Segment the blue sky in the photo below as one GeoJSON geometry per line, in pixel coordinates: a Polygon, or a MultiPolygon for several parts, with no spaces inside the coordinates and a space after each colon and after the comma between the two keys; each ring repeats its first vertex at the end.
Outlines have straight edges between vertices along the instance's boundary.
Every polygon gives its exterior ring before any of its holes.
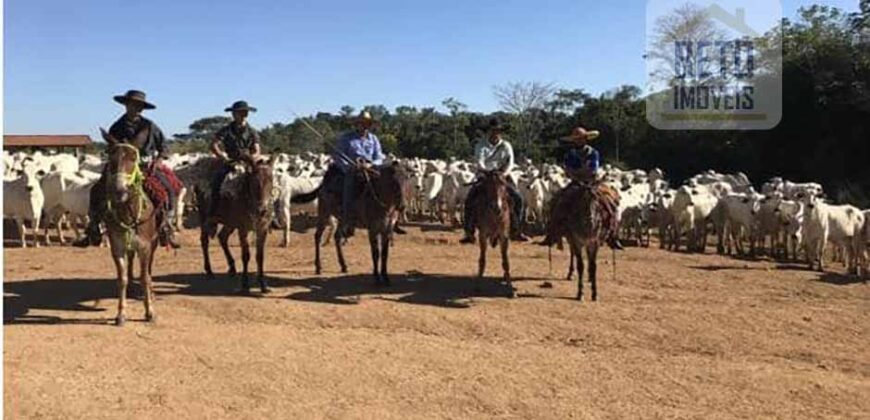
{"type": "MultiPolygon", "coordinates": [[[[478,111],[497,110],[491,87],[511,81],[544,81],[568,88],[581,88],[596,94],[623,84],[644,84],[645,1],[510,1],[319,1],[115,0],[6,0],[4,8],[4,123],[6,132],[27,134],[74,133],[96,134],[98,126],[108,126],[123,110],[110,99],[132,87],[145,90],[158,108],[147,113],[168,135],[185,131],[188,124],[196,118],[218,114],[235,99],[246,99],[261,110],[251,120],[257,127],[292,119],[291,109],[303,115],[319,111],[336,112],[344,103],[358,108],[367,104],[435,106],[451,95],[478,111]]],[[[783,12],[791,17],[799,6],[813,3],[834,5],[849,10],[857,9],[857,0],[784,1],[783,12]]]]}

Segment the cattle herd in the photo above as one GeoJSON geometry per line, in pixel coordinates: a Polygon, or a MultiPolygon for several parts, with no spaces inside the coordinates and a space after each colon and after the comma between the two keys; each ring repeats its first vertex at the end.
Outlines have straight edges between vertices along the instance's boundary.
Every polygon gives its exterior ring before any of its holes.
{"type": "MultiPolygon", "coordinates": [[[[648,247],[654,230],[661,248],[703,253],[710,243],[721,253],[755,256],[763,253],[774,258],[802,260],[812,268],[824,270],[826,248],[831,251],[828,259],[844,264],[850,274],[868,276],[868,243],[870,239],[870,212],[848,204],[832,204],[827,201],[821,185],[813,182],[797,183],[774,177],[756,189],[745,174],[722,174],[711,170],[693,176],[678,186],[671,186],[661,170],[622,170],[605,165],[600,175],[620,192],[619,215],[622,239],[648,247]]],[[[56,229],[60,243],[64,243],[63,229],[69,226],[78,238],[81,225],[86,221],[90,188],[100,176],[104,160],[95,155],[86,155],[4,152],[4,217],[16,221],[22,248],[26,246],[26,224],[32,228],[32,245],[49,244],[49,227],[56,229]]],[[[463,202],[475,175],[472,163],[460,160],[433,160],[400,157],[399,161],[409,175],[404,218],[428,218],[450,226],[461,223],[463,202]]],[[[291,197],[316,190],[331,160],[328,155],[304,153],[299,155],[279,154],[273,157],[274,178],[275,224],[283,229],[282,246],[289,246],[290,213],[314,212],[310,209],[291,209],[291,197]]],[[[541,231],[548,218],[548,203],[557,191],[570,182],[558,165],[526,161],[518,164],[510,175],[524,196],[528,210],[528,231],[541,231]]],[[[197,164],[207,154],[172,154],[166,163],[189,188],[208,184],[197,164]]],[[[179,198],[179,210],[195,208],[194,194],[183,192],[179,198]]]]}

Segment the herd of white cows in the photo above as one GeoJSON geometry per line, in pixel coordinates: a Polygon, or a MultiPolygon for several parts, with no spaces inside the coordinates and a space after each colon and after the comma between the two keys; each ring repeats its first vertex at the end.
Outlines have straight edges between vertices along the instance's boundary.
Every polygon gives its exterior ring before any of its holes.
{"type": "MultiPolygon", "coordinates": [[[[711,170],[694,176],[675,188],[671,186],[660,169],[624,171],[606,165],[599,175],[621,193],[619,212],[624,238],[648,245],[652,230],[656,230],[661,248],[704,252],[710,236],[715,236],[717,252],[755,255],[760,250],[776,257],[804,259],[811,268],[824,269],[824,250],[832,249],[833,260],[844,263],[850,273],[868,275],[868,243],[870,239],[870,212],[848,204],[836,205],[827,202],[821,185],[814,183],[797,183],[779,178],[769,179],[757,192],[745,174],[721,174],[711,170]]],[[[90,188],[99,177],[103,163],[99,156],[89,155],[9,153],[4,151],[4,217],[16,221],[21,238],[25,238],[25,221],[33,228],[33,245],[38,246],[37,227],[44,227],[43,237],[48,244],[48,226],[55,227],[63,244],[63,225],[68,225],[79,235],[77,226],[86,220],[90,188]]],[[[475,175],[472,163],[460,160],[448,160],[398,159],[409,173],[412,193],[407,204],[407,214],[436,218],[442,223],[455,225],[461,222],[463,202],[475,175]]],[[[319,185],[331,158],[323,154],[306,153],[299,155],[280,154],[273,157],[276,178],[274,191],[277,223],[283,227],[283,245],[288,246],[292,195],[311,191],[319,185]]],[[[548,204],[555,193],[570,182],[558,165],[526,161],[517,165],[510,176],[522,193],[528,206],[528,224],[539,229],[547,223],[548,204]]],[[[173,168],[187,187],[207,188],[208,180],[202,176],[197,164],[206,154],[174,154],[164,163],[173,168]]],[[[183,192],[179,198],[179,210],[191,206],[194,194],[183,192]]],[[[312,207],[292,211],[312,212],[312,207]]]]}

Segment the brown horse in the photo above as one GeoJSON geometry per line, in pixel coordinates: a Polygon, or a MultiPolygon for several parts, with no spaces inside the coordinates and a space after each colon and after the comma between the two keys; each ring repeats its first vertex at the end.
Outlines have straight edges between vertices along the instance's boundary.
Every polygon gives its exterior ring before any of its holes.
{"type": "Polygon", "coordinates": [[[554,197],[552,202],[550,222],[562,224],[561,234],[568,239],[572,261],[569,270],[568,279],[570,279],[576,262],[578,277],[578,286],[577,299],[582,300],[583,284],[582,280],[584,269],[583,253],[584,248],[588,259],[588,273],[593,301],[597,300],[597,254],[604,235],[604,229],[599,201],[596,196],[598,187],[594,184],[572,183],[567,186],[554,197]]]}
{"type": "MultiPolygon", "coordinates": [[[[354,176],[357,180],[360,193],[356,203],[356,227],[367,228],[373,266],[373,275],[377,285],[390,286],[388,274],[388,259],[391,240],[403,206],[406,175],[402,167],[394,163],[379,167],[356,167],[347,176],[354,176]]],[[[291,199],[293,203],[302,204],[318,199],[318,219],[314,237],[315,243],[315,272],[321,275],[322,269],[320,248],[322,241],[322,236],[327,226],[334,226],[341,214],[341,192],[321,185],[317,189],[309,193],[296,196],[291,199]]],[[[335,229],[335,242],[337,257],[342,273],[347,273],[347,268],[342,249],[342,241],[339,230],[335,229]]]]}
{"type": "Polygon", "coordinates": [[[479,259],[478,282],[483,278],[486,266],[486,255],[487,247],[499,245],[501,254],[503,273],[503,279],[507,284],[510,290],[510,297],[515,297],[515,291],[511,283],[509,253],[510,233],[511,202],[507,190],[507,181],[499,171],[484,171],[477,187],[478,193],[475,198],[476,202],[472,203],[474,224],[479,230],[479,244],[480,250],[479,259]]]}
{"type": "Polygon", "coordinates": [[[156,320],[153,305],[154,299],[151,274],[154,254],[158,244],[158,229],[157,210],[143,189],[144,176],[139,166],[139,148],[147,138],[148,130],[143,130],[133,139],[132,144],[123,143],[104,131],[103,136],[109,145],[105,189],[107,201],[107,210],[105,218],[112,257],[116,267],[119,292],[118,312],[115,321],[116,325],[123,326],[126,320],[125,312],[128,281],[133,278],[133,263],[135,255],[139,257],[141,281],[144,291],[145,320],[151,322],[156,320]]]}
{"type": "MultiPolygon", "coordinates": [[[[242,252],[242,262],[243,266],[240,292],[246,294],[250,291],[248,272],[250,257],[250,246],[247,238],[251,230],[255,232],[257,279],[262,293],[268,293],[269,289],[263,274],[264,266],[264,250],[273,211],[273,173],[271,161],[258,160],[250,156],[243,156],[241,160],[245,167],[239,183],[239,196],[234,199],[221,199],[214,215],[215,221],[222,226],[217,235],[229,267],[228,272],[233,276],[237,273],[234,259],[229,249],[228,241],[231,234],[237,230],[242,252]]],[[[214,279],[208,250],[210,235],[208,231],[206,211],[200,210],[201,229],[200,240],[203,254],[205,271],[209,279],[214,279]]],[[[209,208],[212,197],[200,188],[196,188],[196,197],[201,210],[209,208]]]]}

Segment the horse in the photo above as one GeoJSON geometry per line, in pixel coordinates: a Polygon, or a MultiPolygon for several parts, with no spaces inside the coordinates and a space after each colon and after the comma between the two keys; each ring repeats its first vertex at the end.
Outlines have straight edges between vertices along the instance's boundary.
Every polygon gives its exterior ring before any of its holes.
{"type": "MultiPolygon", "coordinates": [[[[232,277],[237,274],[235,261],[229,249],[228,241],[233,232],[237,230],[241,248],[242,270],[240,294],[248,294],[250,290],[248,271],[250,256],[250,245],[247,238],[251,230],[255,232],[257,279],[262,293],[269,293],[269,288],[263,275],[265,246],[273,211],[273,177],[272,162],[258,159],[249,155],[243,155],[240,160],[245,169],[238,182],[238,196],[231,199],[220,199],[214,215],[214,222],[222,226],[217,236],[228,264],[228,272],[232,277]]],[[[208,279],[214,279],[208,250],[210,236],[215,233],[209,231],[208,214],[204,209],[210,208],[210,201],[218,198],[212,197],[202,188],[197,188],[195,192],[200,208],[200,221],[201,225],[200,240],[204,261],[204,269],[208,279]]]]}
{"type": "Polygon", "coordinates": [[[503,281],[507,283],[511,299],[516,296],[511,281],[509,256],[511,203],[507,190],[507,180],[498,170],[482,171],[477,189],[478,193],[472,206],[473,210],[472,215],[475,225],[479,231],[478,243],[480,248],[478,266],[478,282],[482,281],[486,267],[486,257],[487,247],[499,245],[501,254],[503,274],[503,281]]]}
{"type": "MultiPolygon", "coordinates": [[[[354,210],[357,214],[355,227],[367,228],[373,266],[373,275],[376,285],[388,286],[391,284],[388,273],[388,261],[390,244],[401,212],[404,207],[406,172],[397,162],[379,167],[363,166],[356,167],[343,176],[354,176],[361,190],[354,210]]],[[[335,188],[330,188],[326,183],[339,175],[333,172],[324,177],[323,183],[310,193],[293,196],[291,201],[299,205],[318,199],[318,213],[316,229],[314,237],[315,245],[315,270],[318,275],[322,273],[321,252],[322,236],[327,226],[335,226],[336,222],[341,216],[341,193],[335,188]]],[[[334,239],[338,261],[342,272],[347,274],[347,265],[343,254],[341,234],[338,229],[334,229],[334,239]]],[[[331,167],[329,171],[338,171],[336,167],[331,167]]]]}
{"type": "Polygon", "coordinates": [[[107,211],[104,220],[110,245],[110,252],[117,271],[117,282],[119,290],[118,312],[115,321],[115,325],[122,326],[126,323],[125,308],[128,281],[133,277],[133,263],[135,255],[139,257],[140,269],[140,280],[144,290],[145,321],[154,322],[156,318],[153,305],[154,297],[152,282],[152,269],[154,254],[158,244],[158,234],[159,226],[157,218],[158,210],[147,196],[143,186],[145,178],[139,166],[139,149],[146,141],[148,130],[142,130],[136,135],[131,144],[123,143],[101,129],[103,137],[108,144],[108,159],[106,167],[105,191],[107,200],[107,211]]]}
{"type": "Polygon", "coordinates": [[[591,301],[597,301],[597,257],[599,248],[604,235],[605,226],[603,222],[601,205],[597,195],[599,187],[595,184],[581,183],[572,183],[567,186],[553,198],[551,223],[563,223],[562,233],[569,243],[571,258],[569,269],[568,280],[572,277],[575,261],[578,275],[578,289],[576,299],[582,301],[583,289],[583,276],[584,268],[583,251],[585,250],[588,261],[588,275],[591,288],[591,301]]]}

